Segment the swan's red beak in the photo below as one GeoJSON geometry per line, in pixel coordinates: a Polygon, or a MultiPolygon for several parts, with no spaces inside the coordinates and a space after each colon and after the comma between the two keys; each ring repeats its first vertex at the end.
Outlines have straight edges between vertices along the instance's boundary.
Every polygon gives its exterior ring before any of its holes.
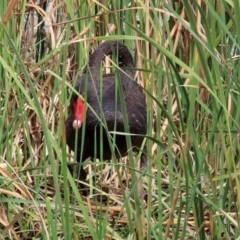
{"type": "Polygon", "coordinates": [[[79,98],[73,103],[74,113],[74,120],[72,125],[74,129],[79,129],[81,127],[84,117],[84,103],[82,99],[80,98],[79,98]]]}

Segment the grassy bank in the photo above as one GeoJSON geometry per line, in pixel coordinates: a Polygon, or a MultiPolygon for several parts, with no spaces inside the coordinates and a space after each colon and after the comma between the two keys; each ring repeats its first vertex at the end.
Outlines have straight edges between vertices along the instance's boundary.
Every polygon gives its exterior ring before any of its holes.
{"type": "Polygon", "coordinates": [[[239,94],[240,7],[238,1],[190,1],[158,1],[58,1],[35,3],[28,1],[10,1],[2,0],[0,4],[0,85],[1,93],[0,116],[0,239],[186,239],[239,239],[238,205],[240,200],[239,173],[239,126],[240,110],[238,110],[239,94]],[[86,161],[86,170],[89,174],[90,197],[84,198],[78,190],[78,181],[71,176],[65,165],[74,159],[65,144],[64,124],[69,100],[68,91],[81,74],[90,54],[102,41],[112,39],[124,42],[134,57],[137,71],[136,80],[144,89],[147,103],[147,132],[146,140],[149,168],[144,172],[139,172],[132,166],[140,159],[131,155],[119,161],[115,159],[107,163],[96,160],[86,161]],[[139,179],[146,193],[146,197],[142,200],[137,190],[139,179]]]}

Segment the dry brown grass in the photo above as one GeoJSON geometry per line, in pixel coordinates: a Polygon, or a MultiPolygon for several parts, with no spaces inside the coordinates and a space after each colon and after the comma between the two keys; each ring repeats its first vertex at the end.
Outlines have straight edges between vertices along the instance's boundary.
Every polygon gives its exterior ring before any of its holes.
{"type": "MultiPolygon", "coordinates": [[[[186,5],[179,2],[179,9],[176,2],[166,4],[177,9],[181,20],[177,19],[177,14],[166,9],[161,1],[152,8],[150,2],[144,1],[144,5],[122,1],[121,10],[116,1],[110,1],[114,7],[109,11],[107,2],[50,1],[47,6],[45,1],[27,1],[25,6],[21,2],[10,0],[7,6],[3,4],[0,30],[2,65],[0,72],[3,82],[1,86],[1,110],[6,116],[1,120],[0,173],[0,239],[49,239],[66,237],[66,226],[72,226],[72,239],[93,239],[92,229],[96,230],[96,236],[104,235],[104,239],[138,239],[148,238],[153,239],[157,236],[164,239],[216,239],[220,236],[227,239],[236,239],[236,233],[239,226],[238,215],[239,195],[238,170],[238,137],[237,132],[238,113],[234,114],[239,100],[235,93],[239,91],[237,81],[233,82],[236,66],[229,49],[233,49],[236,44],[229,41],[231,47],[225,46],[222,34],[231,37],[225,30],[215,29],[214,51],[210,51],[207,27],[201,12],[196,9],[193,13],[196,20],[197,34],[191,28],[192,24],[186,5]],[[135,80],[147,90],[146,99],[148,106],[148,135],[158,141],[147,140],[150,167],[145,176],[141,176],[146,193],[145,200],[131,194],[132,199],[124,198],[132,191],[128,157],[124,158],[118,165],[114,162],[103,164],[99,162],[87,162],[86,169],[89,174],[90,187],[93,187],[94,176],[97,180],[96,188],[102,189],[105,193],[93,191],[89,198],[80,199],[68,175],[68,189],[66,189],[65,172],[58,167],[66,160],[73,161],[73,153],[64,153],[64,120],[68,103],[67,90],[81,73],[89,55],[108,36],[124,41],[135,55],[138,71],[135,80]],[[132,27],[139,27],[141,34],[124,23],[122,13],[128,23],[131,19],[132,27]],[[205,63],[201,58],[201,50],[196,46],[198,41],[204,46],[202,52],[206,59],[205,63]],[[226,106],[227,111],[217,121],[215,116],[226,106]],[[221,63],[214,65],[214,59],[221,56],[221,63]],[[41,118],[34,94],[37,98],[44,122],[41,118]],[[211,80],[204,64],[209,66],[211,80]],[[172,69],[171,60],[175,65],[177,73],[172,69]],[[21,55],[22,65],[16,56],[21,55]],[[227,92],[227,86],[231,86],[231,91],[227,92]],[[177,84],[178,76],[182,82],[177,84]],[[3,59],[7,64],[3,66],[3,59]],[[207,142],[211,138],[212,143],[207,142]],[[68,210],[74,207],[74,211],[68,210]]],[[[204,1],[193,1],[201,6],[206,18],[210,13],[204,1]]],[[[235,37],[233,23],[231,19],[225,24],[235,37]]],[[[223,18],[222,13],[216,5],[216,13],[223,18]]]]}

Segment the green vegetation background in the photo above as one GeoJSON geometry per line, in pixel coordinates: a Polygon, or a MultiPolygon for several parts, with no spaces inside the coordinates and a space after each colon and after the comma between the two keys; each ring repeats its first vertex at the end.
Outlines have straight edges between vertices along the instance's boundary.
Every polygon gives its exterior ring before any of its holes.
{"type": "Polygon", "coordinates": [[[0,87],[1,91],[0,108],[0,239],[185,239],[238,239],[240,232],[239,208],[240,204],[239,157],[239,125],[240,111],[239,86],[240,63],[239,59],[240,45],[240,4],[238,0],[144,1],[114,0],[106,1],[78,0],[30,1],[1,0],[0,5],[0,87]],[[89,55],[101,41],[110,39],[119,40],[125,43],[133,55],[136,63],[137,72],[136,81],[144,87],[146,95],[148,119],[148,133],[146,138],[149,168],[135,179],[134,158],[130,155],[119,163],[113,159],[110,163],[88,162],[89,184],[92,193],[87,199],[82,197],[77,187],[79,182],[73,178],[66,169],[67,162],[71,157],[65,144],[64,125],[68,103],[68,90],[80,75],[89,55]],[[109,189],[107,200],[97,185],[97,194],[93,194],[93,176],[106,183],[109,189]],[[138,193],[139,179],[147,194],[143,200],[138,193]],[[61,164],[64,170],[58,170],[61,164]]]}

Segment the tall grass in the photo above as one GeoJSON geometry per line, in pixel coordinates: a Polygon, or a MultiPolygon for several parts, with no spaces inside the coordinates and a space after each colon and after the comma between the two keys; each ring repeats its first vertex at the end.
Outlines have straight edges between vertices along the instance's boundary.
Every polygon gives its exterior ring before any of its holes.
{"type": "Polygon", "coordinates": [[[240,28],[238,23],[240,14],[239,1],[205,1],[201,0],[181,1],[60,1],[43,2],[19,1],[14,8],[14,1],[2,0],[0,4],[0,87],[1,91],[0,114],[0,239],[7,239],[202,239],[239,239],[239,209],[239,127],[240,111],[238,107],[239,100],[239,49],[240,28]],[[142,173],[135,167],[139,157],[131,154],[119,162],[113,158],[111,162],[103,163],[95,160],[84,163],[89,174],[90,197],[84,198],[78,188],[78,180],[74,179],[67,169],[67,162],[74,159],[66,146],[64,126],[69,98],[68,91],[81,74],[90,54],[101,41],[113,39],[124,42],[135,58],[137,72],[136,81],[144,88],[147,105],[147,134],[146,139],[148,162],[148,168],[142,173]],[[147,194],[143,200],[138,191],[139,180],[147,194]],[[94,178],[98,179],[98,185],[94,184],[94,178]],[[103,189],[108,189],[104,195],[103,189]]]}

